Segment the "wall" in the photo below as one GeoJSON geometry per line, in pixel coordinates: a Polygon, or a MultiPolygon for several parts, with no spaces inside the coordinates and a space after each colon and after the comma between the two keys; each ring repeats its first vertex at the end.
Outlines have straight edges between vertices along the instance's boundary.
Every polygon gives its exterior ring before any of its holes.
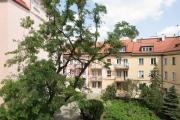
{"type": "Polygon", "coordinates": [[[180,94],[180,52],[177,52],[173,54],[167,54],[163,56],[163,60],[165,58],[167,58],[167,65],[163,65],[164,69],[163,68],[163,72],[167,71],[168,75],[168,77],[166,81],[164,78],[164,87],[167,88],[172,87],[170,86],[175,85],[176,88],[178,93],[180,94]],[[175,57],[176,59],[176,65],[172,65],[172,57],[175,57]],[[173,80],[172,72],[175,72],[176,74],[176,80],[173,80]]]}

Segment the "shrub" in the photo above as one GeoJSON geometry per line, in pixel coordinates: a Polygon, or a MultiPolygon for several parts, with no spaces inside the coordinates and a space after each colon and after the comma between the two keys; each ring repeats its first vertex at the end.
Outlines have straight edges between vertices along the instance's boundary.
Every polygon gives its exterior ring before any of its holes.
{"type": "Polygon", "coordinates": [[[154,113],[147,108],[140,105],[139,103],[131,101],[130,102],[126,102],[122,100],[114,100],[110,102],[111,103],[107,105],[105,109],[104,116],[103,120],[160,120],[154,113]]]}
{"type": "Polygon", "coordinates": [[[106,89],[104,93],[102,94],[101,98],[105,101],[110,100],[114,100],[112,99],[116,98],[116,88],[115,84],[111,84],[113,85],[109,85],[106,89]]]}
{"type": "Polygon", "coordinates": [[[104,110],[104,107],[102,102],[98,100],[90,99],[92,100],[83,100],[79,102],[79,107],[81,111],[81,114],[83,118],[83,120],[100,120],[100,118],[104,110]]]}

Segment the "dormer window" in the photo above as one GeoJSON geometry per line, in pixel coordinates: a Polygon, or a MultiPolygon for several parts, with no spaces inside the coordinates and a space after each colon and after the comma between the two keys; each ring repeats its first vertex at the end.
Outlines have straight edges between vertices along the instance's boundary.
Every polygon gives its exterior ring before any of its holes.
{"type": "Polygon", "coordinates": [[[120,48],[120,52],[126,52],[126,46],[124,46],[120,48]]]}
{"type": "Polygon", "coordinates": [[[141,49],[142,52],[149,52],[153,51],[154,46],[142,46],[141,49]]]}

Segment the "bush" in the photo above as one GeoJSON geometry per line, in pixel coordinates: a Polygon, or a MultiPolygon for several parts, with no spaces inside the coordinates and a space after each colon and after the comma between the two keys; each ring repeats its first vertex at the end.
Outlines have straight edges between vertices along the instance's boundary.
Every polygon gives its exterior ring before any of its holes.
{"type": "Polygon", "coordinates": [[[101,97],[104,101],[111,100],[115,99],[116,97],[116,87],[114,83],[113,85],[109,85],[106,89],[102,96],[101,97]]]}
{"type": "Polygon", "coordinates": [[[122,100],[114,100],[112,101],[106,106],[104,114],[104,120],[160,120],[154,113],[147,108],[140,105],[139,103],[131,101],[130,102],[126,102],[122,100]]]}
{"type": "Polygon", "coordinates": [[[83,120],[100,120],[100,118],[104,110],[104,107],[102,102],[101,101],[92,99],[93,100],[83,100],[79,102],[79,107],[81,111],[81,114],[83,118],[83,120]]]}

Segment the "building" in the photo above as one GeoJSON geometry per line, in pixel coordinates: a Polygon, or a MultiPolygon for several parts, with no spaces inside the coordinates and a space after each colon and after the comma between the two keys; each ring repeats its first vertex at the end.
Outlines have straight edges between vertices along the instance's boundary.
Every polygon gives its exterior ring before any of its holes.
{"type": "MultiPolygon", "coordinates": [[[[160,37],[144,39],[138,39],[136,42],[131,40],[124,40],[122,41],[124,46],[120,49],[120,55],[113,55],[106,58],[104,59],[108,62],[111,63],[110,69],[105,68],[102,62],[95,62],[90,65],[84,75],[87,79],[86,84],[92,91],[99,93],[103,90],[109,85],[115,83],[120,91],[124,90],[125,83],[128,79],[132,80],[138,84],[143,83],[150,84],[150,73],[152,69],[153,71],[154,66],[157,65],[160,71],[162,78],[163,84],[165,88],[169,88],[170,86],[175,85],[178,90],[179,94],[180,92],[180,37],[179,36],[175,37],[163,37],[165,38],[160,37]]],[[[75,65],[72,60],[71,63],[71,69],[74,69],[73,65],[75,65]]],[[[71,70],[66,70],[66,73],[71,73],[72,76],[74,74],[72,73],[67,71],[73,71],[71,70]]],[[[77,62],[76,65],[77,67],[77,62]]]]}
{"type": "Polygon", "coordinates": [[[17,41],[22,40],[24,35],[25,35],[29,32],[20,26],[20,22],[21,18],[23,18],[27,16],[30,16],[34,21],[34,28],[38,28],[38,25],[44,21],[45,19],[46,21],[46,16],[44,11],[41,5],[41,0],[0,0],[0,57],[0,82],[7,77],[7,76],[13,74],[11,73],[16,73],[16,66],[14,66],[10,68],[5,68],[4,65],[7,59],[11,57],[4,54],[7,53],[7,52],[15,50],[17,47],[17,41]]]}

